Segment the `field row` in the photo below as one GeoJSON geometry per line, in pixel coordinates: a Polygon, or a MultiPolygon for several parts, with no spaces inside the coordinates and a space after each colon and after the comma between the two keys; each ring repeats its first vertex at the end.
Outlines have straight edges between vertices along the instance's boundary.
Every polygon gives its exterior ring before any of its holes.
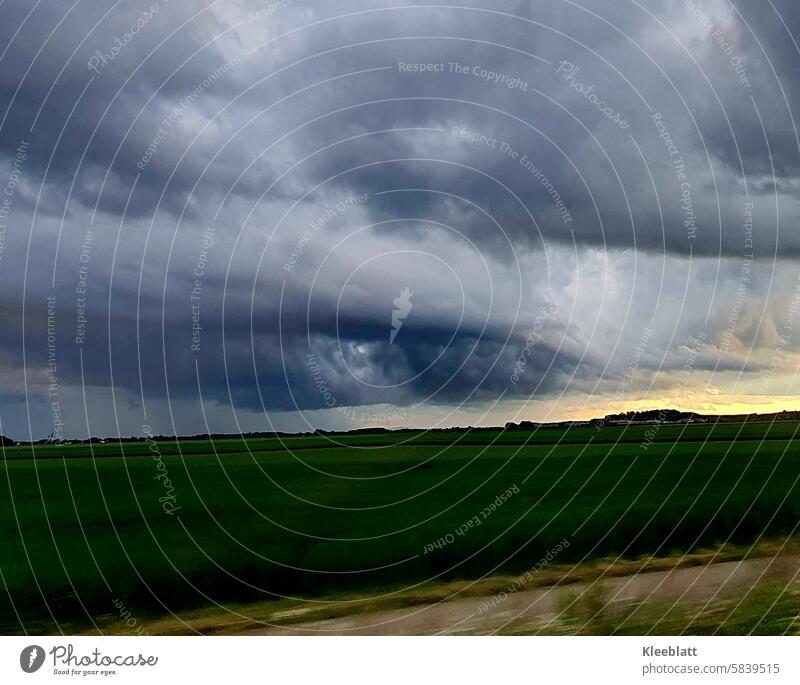
{"type": "Polygon", "coordinates": [[[219,602],[258,601],[281,596],[320,597],[333,592],[408,587],[428,581],[527,571],[564,539],[570,544],[559,553],[559,563],[571,563],[608,555],[672,554],[723,541],[750,543],[764,534],[792,534],[800,517],[800,457],[792,441],[771,436],[764,442],[656,442],[643,449],[640,443],[535,445],[411,445],[361,449],[347,447],[253,454],[198,455],[189,460],[163,453],[140,459],[9,460],[0,466],[0,572],[8,592],[0,592],[0,625],[8,630],[20,630],[18,615],[47,629],[62,621],[90,624],[90,616],[112,612],[114,599],[153,615],[219,602]]]}

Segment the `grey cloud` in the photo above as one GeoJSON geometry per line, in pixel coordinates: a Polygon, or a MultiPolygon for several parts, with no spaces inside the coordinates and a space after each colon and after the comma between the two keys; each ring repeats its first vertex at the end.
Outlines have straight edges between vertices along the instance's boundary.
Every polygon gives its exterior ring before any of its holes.
{"type": "MultiPolygon", "coordinates": [[[[499,398],[554,397],[620,385],[646,325],[655,331],[637,366],[637,384],[658,386],[684,363],[686,341],[700,329],[709,333],[697,366],[704,372],[764,373],[790,306],[798,251],[798,147],[796,134],[798,10],[789,2],[696,2],[721,35],[710,33],[686,3],[506,2],[487,7],[394,9],[391,2],[299,2],[267,13],[262,2],[203,4],[169,0],[109,62],[92,71],[86,62],[136,23],[149,4],[120,5],[98,23],[108,4],[41,5],[23,25],[28,3],[6,1],[0,9],[0,34],[8,43],[0,79],[3,125],[0,155],[10,170],[19,140],[32,141],[13,202],[0,269],[3,305],[0,368],[10,380],[0,411],[10,431],[22,431],[19,375],[24,355],[35,394],[46,358],[46,297],[58,296],[59,382],[71,393],[84,379],[100,399],[111,386],[129,403],[125,420],[134,425],[140,392],[148,403],[175,401],[181,425],[196,425],[198,388],[232,427],[231,406],[255,423],[262,407],[298,427],[293,411],[331,409],[309,370],[308,353],[318,358],[338,405],[484,405],[499,398]],[[76,289],[87,227],[94,232],[88,261],[87,338],[80,351],[75,344],[76,289]],[[510,382],[514,365],[552,291],[559,313],[542,325],[520,381],[510,382]],[[396,345],[388,342],[394,297],[407,285],[417,293],[396,345]],[[202,351],[192,351],[192,289],[199,279],[202,351]],[[751,251],[756,263],[742,303],[736,303],[743,262],[751,251]],[[194,275],[209,226],[215,232],[201,276],[194,275]],[[401,71],[399,63],[444,64],[440,72],[401,71]],[[744,215],[752,201],[751,238],[744,215]]],[[[34,403],[35,433],[47,432],[47,412],[34,403]]]]}

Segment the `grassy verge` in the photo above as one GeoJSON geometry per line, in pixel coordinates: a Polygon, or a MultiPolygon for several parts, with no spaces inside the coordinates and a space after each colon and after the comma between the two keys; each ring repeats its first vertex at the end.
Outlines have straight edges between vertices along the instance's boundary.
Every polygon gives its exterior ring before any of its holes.
{"type": "MultiPolygon", "coordinates": [[[[637,574],[656,573],[742,560],[800,558],[800,538],[776,539],[762,541],[752,546],[723,545],[676,557],[646,557],[634,560],[600,559],[578,565],[554,564],[538,571],[518,590],[526,592],[557,586],[563,588],[559,618],[554,621],[521,620],[504,626],[497,632],[506,634],[676,634],[686,631],[690,634],[745,634],[754,629],[757,634],[781,634],[790,625],[789,635],[800,633],[800,579],[782,578],[780,583],[773,573],[740,602],[724,597],[708,605],[690,600],[675,604],[655,597],[645,604],[623,605],[611,603],[601,581],[630,577],[637,574]]],[[[490,598],[508,589],[518,577],[512,576],[494,576],[480,580],[425,584],[412,591],[401,588],[387,588],[375,594],[343,593],[320,602],[282,600],[182,612],[175,616],[135,616],[133,624],[113,614],[97,617],[99,630],[106,634],[130,635],[144,632],[154,635],[209,634],[246,634],[272,628],[339,619],[472,598],[490,598]]]]}

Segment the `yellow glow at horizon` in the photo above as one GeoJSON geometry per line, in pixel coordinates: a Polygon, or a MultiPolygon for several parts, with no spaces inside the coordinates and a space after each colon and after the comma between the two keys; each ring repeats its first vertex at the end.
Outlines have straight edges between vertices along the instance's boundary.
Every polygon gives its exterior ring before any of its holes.
{"type": "Polygon", "coordinates": [[[760,414],[787,411],[800,411],[800,397],[796,396],[710,395],[693,395],[685,397],[666,396],[641,400],[604,401],[600,398],[577,411],[571,413],[571,418],[582,420],[601,417],[607,414],[621,413],[629,411],[641,411],[661,409],[674,409],[702,414],[760,414]]]}

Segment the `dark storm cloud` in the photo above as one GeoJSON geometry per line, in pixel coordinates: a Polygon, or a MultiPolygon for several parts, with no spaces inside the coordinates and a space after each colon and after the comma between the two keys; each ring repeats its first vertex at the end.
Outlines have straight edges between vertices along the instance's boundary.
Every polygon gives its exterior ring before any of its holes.
{"type": "MultiPolygon", "coordinates": [[[[47,297],[57,297],[58,386],[113,389],[128,402],[171,400],[182,404],[175,424],[190,425],[197,397],[245,411],[334,408],[319,384],[329,387],[336,407],[364,404],[472,404],[620,385],[646,325],[657,327],[636,367],[646,372],[681,369],[687,339],[704,329],[709,337],[699,368],[763,370],[787,310],[800,238],[794,228],[798,219],[797,50],[798,9],[790,2],[506,2],[491,6],[394,8],[390,2],[153,2],[39,4],[6,1],[0,8],[2,159],[12,174],[20,142],[27,142],[2,243],[2,366],[11,397],[47,395],[47,297]],[[407,286],[414,292],[395,342],[389,341],[397,299],[407,286]],[[757,261],[741,295],[742,272],[751,252],[757,261]],[[79,316],[88,320],[85,339],[76,344],[79,316]],[[511,380],[520,355],[526,355],[524,373],[511,380]]],[[[47,411],[36,410],[35,433],[47,432],[47,411]]]]}

